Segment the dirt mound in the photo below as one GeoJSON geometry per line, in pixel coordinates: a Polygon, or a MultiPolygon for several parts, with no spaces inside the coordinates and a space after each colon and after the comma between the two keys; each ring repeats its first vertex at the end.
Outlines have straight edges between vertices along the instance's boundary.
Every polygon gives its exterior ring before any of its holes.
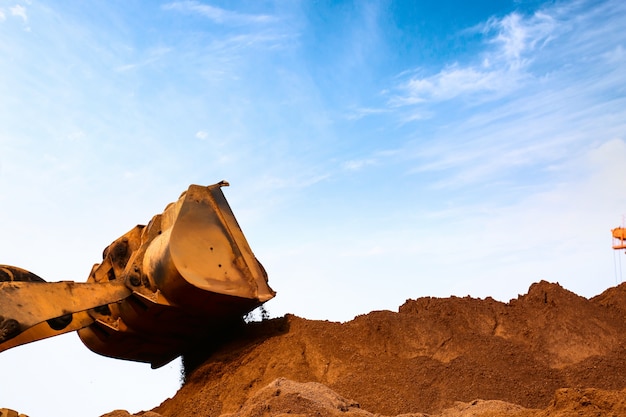
{"type": "Polygon", "coordinates": [[[213,354],[192,373],[177,394],[151,412],[167,417],[212,416],[248,417],[283,413],[326,416],[342,415],[348,417],[376,414],[421,416],[425,413],[443,416],[514,416],[617,415],[626,414],[626,283],[591,299],[581,297],[554,284],[543,281],[531,286],[527,294],[505,303],[490,299],[427,297],[408,301],[397,312],[376,311],[344,323],[306,320],[292,315],[247,325],[241,336],[213,354]]]}
{"type": "MultiPolygon", "coordinates": [[[[549,406],[542,410],[527,409],[521,406],[498,400],[475,400],[469,403],[459,402],[437,414],[414,413],[401,414],[396,417],[568,417],[572,416],[585,417],[609,416],[616,417],[626,415],[626,391],[608,391],[596,389],[562,389],[557,391],[549,406]]],[[[358,403],[344,398],[324,385],[314,382],[302,383],[280,378],[274,381],[267,386],[259,390],[241,406],[237,413],[223,414],[219,417],[249,417],[286,416],[303,417],[307,416],[328,417],[380,417],[380,414],[373,414],[360,408],[358,403]]],[[[143,412],[133,415],[123,410],[117,410],[101,417],[166,417],[153,411],[143,412]]],[[[203,416],[209,414],[197,414],[203,416]]]]}

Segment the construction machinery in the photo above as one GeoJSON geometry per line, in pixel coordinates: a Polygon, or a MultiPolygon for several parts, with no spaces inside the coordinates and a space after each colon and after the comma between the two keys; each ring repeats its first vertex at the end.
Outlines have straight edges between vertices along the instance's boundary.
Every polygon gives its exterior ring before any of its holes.
{"type": "Polygon", "coordinates": [[[5,408],[0,408],[0,417],[29,417],[23,414],[20,414],[17,412],[13,410],[5,408]]]}
{"type": "Polygon", "coordinates": [[[626,228],[624,227],[618,227],[612,230],[613,243],[612,247],[617,250],[622,249],[626,249],[626,228]]]}
{"type": "Polygon", "coordinates": [[[162,214],[154,216],[147,225],[138,225],[116,240],[104,250],[102,263],[94,265],[86,282],[79,283],[71,281],[47,282],[31,272],[12,266],[0,265],[0,352],[30,342],[76,330],[82,342],[92,351],[110,357],[150,363],[155,369],[178,357],[198,341],[220,336],[224,328],[241,321],[242,317],[276,295],[269,286],[266,272],[251,250],[221,190],[228,183],[222,182],[210,186],[191,185],[177,201],[167,206],[162,214]]]}

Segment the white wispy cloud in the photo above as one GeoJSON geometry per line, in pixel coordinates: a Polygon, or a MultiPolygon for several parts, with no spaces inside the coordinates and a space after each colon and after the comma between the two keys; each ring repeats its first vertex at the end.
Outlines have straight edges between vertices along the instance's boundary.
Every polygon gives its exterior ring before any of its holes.
{"type": "Polygon", "coordinates": [[[148,50],[139,52],[144,56],[139,57],[135,62],[128,63],[116,66],[114,69],[117,72],[124,72],[131,71],[139,69],[143,67],[149,66],[157,62],[161,61],[169,55],[172,50],[171,47],[160,46],[160,47],[149,48],[148,50]]]}
{"type": "Polygon", "coordinates": [[[502,107],[475,116],[466,120],[458,120],[455,126],[438,132],[429,142],[409,143],[400,155],[414,161],[408,173],[413,174],[432,173],[436,178],[430,183],[430,187],[458,189],[469,186],[496,184],[518,187],[531,185],[540,186],[540,179],[552,176],[551,170],[562,171],[562,165],[607,137],[622,137],[626,124],[626,100],[601,104],[590,98],[593,94],[595,85],[590,85],[588,91],[580,91],[576,94],[569,90],[555,91],[548,95],[534,94],[523,96],[502,107]]]}
{"type": "Polygon", "coordinates": [[[12,15],[21,18],[25,24],[28,20],[27,12],[25,7],[21,5],[16,5],[9,8],[9,9],[12,15]]]}
{"type": "Polygon", "coordinates": [[[371,108],[363,107],[361,108],[357,108],[350,111],[346,114],[345,118],[349,120],[358,120],[368,116],[375,115],[380,115],[392,112],[387,108],[371,108]]]}
{"type": "Polygon", "coordinates": [[[480,54],[480,63],[463,64],[456,62],[448,65],[438,72],[429,76],[412,75],[409,79],[399,85],[397,89],[400,93],[392,97],[388,103],[393,107],[408,106],[418,104],[442,102],[461,97],[476,97],[496,99],[519,88],[528,76],[527,68],[532,59],[533,51],[544,46],[555,36],[558,26],[554,18],[545,12],[541,11],[529,16],[524,16],[518,13],[512,13],[502,18],[493,17],[483,24],[467,30],[468,33],[481,33],[485,38],[485,48],[480,54]]]}
{"type": "Polygon", "coordinates": [[[419,76],[420,71],[405,72],[397,90],[402,92],[387,103],[405,122],[410,120],[418,125],[438,126],[426,139],[407,142],[399,157],[414,161],[408,172],[412,174],[429,174],[431,186],[444,188],[491,184],[528,185],[548,176],[549,170],[561,167],[564,162],[598,144],[599,138],[622,137],[626,125],[626,99],[619,94],[626,80],[625,53],[626,36],[621,27],[626,10],[621,1],[611,1],[598,5],[578,1],[575,7],[549,7],[528,16],[513,13],[502,18],[493,18],[470,30],[485,34],[480,64],[456,62],[429,76],[419,76]]]}
{"type": "MultiPolygon", "coordinates": [[[[281,51],[293,44],[297,38],[297,34],[290,26],[280,24],[281,18],[267,14],[242,13],[195,1],[177,1],[160,6],[163,10],[183,15],[185,19],[207,19],[217,25],[190,23],[194,31],[183,32],[176,39],[164,40],[170,54],[169,63],[182,60],[186,65],[176,67],[185,69],[192,68],[202,74],[204,79],[217,80],[234,80],[240,78],[242,69],[246,65],[250,55],[265,51],[270,54],[281,51]]],[[[153,54],[119,67],[117,71],[125,71],[153,63],[162,56],[153,54]]]]}
{"type": "Polygon", "coordinates": [[[518,66],[523,64],[524,57],[526,53],[531,52],[536,48],[544,45],[549,42],[556,30],[557,24],[554,18],[546,13],[539,11],[529,17],[525,17],[517,13],[512,13],[500,19],[492,18],[482,26],[482,32],[487,35],[495,32],[495,36],[487,41],[497,46],[495,54],[510,66],[518,66]]]}
{"type": "Polygon", "coordinates": [[[201,140],[203,140],[207,139],[209,135],[208,132],[201,130],[197,132],[196,131],[195,137],[201,140]]]}
{"type": "Polygon", "coordinates": [[[357,159],[346,161],[341,165],[345,170],[352,171],[357,171],[367,166],[374,165],[377,163],[377,160],[372,158],[365,159],[357,159]]]}
{"type": "Polygon", "coordinates": [[[194,1],[180,1],[170,3],[163,6],[164,10],[172,10],[185,13],[191,13],[198,14],[218,24],[232,24],[241,25],[257,23],[266,23],[276,20],[273,16],[262,14],[253,14],[239,13],[222,8],[194,1]]]}
{"type": "Polygon", "coordinates": [[[626,59],[626,51],[624,47],[620,44],[621,45],[618,45],[613,49],[603,55],[603,56],[606,60],[609,63],[613,63],[624,62],[626,59]]]}
{"type": "MultiPolygon", "coordinates": [[[[21,20],[24,28],[28,32],[31,30],[28,24],[28,12],[26,7],[20,4],[16,4],[13,6],[7,8],[9,9],[0,8],[0,22],[3,22],[7,20],[7,17],[12,17],[21,20]]],[[[27,6],[31,2],[26,2],[27,6]]]]}
{"type": "Polygon", "coordinates": [[[390,104],[395,107],[424,103],[447,101],[458,97],[481,93],[500,93],[513,89],[521,76],[517,71],[511,68],[501,68],[491,69],[487,63],[481,66],[463,67],[457,64],[453,64],[433,76],[422,78],[411,78],[399,88],[404,93],[391,99],[390,104]]]}
{"type": "Polygon", "coordinates": [[[210,50],[228,55],[241,50],[249,50],[252,48],[264,47],[266,49],[277,49],[290,41],[291,35],[279,32],[267,31],[262,32],[242,33],[217,39],[210,45],[210,50]]]}
{"type": "Polygon", "coordinates": [[[266,190],[304,189],[330,178],[330,174],[322,173],[323,174],[315,173],[303,173],[287,177],[280,177],[270,174],[262,176],[255,182],[257,189],[266,190]]]}

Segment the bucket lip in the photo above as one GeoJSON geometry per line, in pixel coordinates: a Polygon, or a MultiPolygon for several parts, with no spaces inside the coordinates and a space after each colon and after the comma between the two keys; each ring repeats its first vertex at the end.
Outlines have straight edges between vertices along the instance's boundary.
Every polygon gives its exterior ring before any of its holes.
{"type": "Polygon", "coordinates": [[[168,209],[174,212],[163,215],[170,221],[168,249],[173,265],[185,281],[200,289],[226,295],[246,298],[263,302],[272,299],[276,293],[269,287],[267,273],[253,253],[221,189],[227,182],[222,182],[209,186],[190,185],[188,189],[174,205],[168,209]]]}

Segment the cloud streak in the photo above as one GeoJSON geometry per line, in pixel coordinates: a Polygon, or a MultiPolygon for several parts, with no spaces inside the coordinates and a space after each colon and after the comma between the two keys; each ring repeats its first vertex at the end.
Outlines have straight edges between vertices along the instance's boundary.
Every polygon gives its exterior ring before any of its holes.
{"type": "Polygon", "coordinates": [[[457,64],[453,64],[433,76],[421,78],[412,78],[398,88],[403,93],[391,99],[390,103],[392,107],[397,107],[446,101],[465,96],[488,94],[496,96],[514,89],[520,75],[517,71],[505,68],[491,70],[488,64],[476,67],[462,67],[457,64]]]}
{"type": "Polygon", "coordinates": [[[496,100],[517,91],[542,74],[535,73],[533,65],[538,55],[552,53],[552,49],[547,50],[551,42],[561,46],[565,41],[570,49],[577,46],[569,40],[576,35],[571,33],[573,20],[578,18],[574,11],[569,11],[570,15],[564,15],[564,9],[542,9],[527,17],[515,11],[501,18],[492,17],[485,23],[466,30],[464,35],[479,34],[484,37],[483,44],[485,49],[478,55],[479,63],[451,63],[437,73],[427,76],[412,76],[395,88],[398,93],[389,99],[389,104],[394,107],[432,104],[457,99],[480,98],[479,103],[496,100]]]}
{"type": "Polygon", "coordinates": [[[526,17],[514,12],[500,19],[491,18],[484,24],[471,29],[486,35],[481,65],[455,63],[428,77],[411,75],[395,89],[401,93],[388,102],[389,108],[417,127],[427,126],[435,131],[427,138],[406,142],[400,155],[407,161],[414,158],[415,164],[410,173],[437,173],[436,185],[448,187],[489,182],[515,181],[520,184],[548,176],[545,166],[558,166],[564,160],[597,144],[594,133],[602,132],[609,137],[619,133],[626,123],[625,99],[611,92],[621,90],[624,80],[624,55],[622,46],[626,35],[608,38],[601,32],[621,33],[619,17],[615,17],[610,6],[585,9],[546,8],[526,17]],[[556,52],[562,59],[552,64],[550,59],[556,52]],[[600,21],[605,25],[602,31],[594,30],[600,21]],[[523,170],[529,170],[528,180],[520,175],[523,170]]]}
{"type": "Polygon", "coordinates": [[[208,19],[217,24],[234,25],[260,24],[269,23],[275,21],[275,17],[264,14],[254,14],[240,13],[210,5],[205,4],[195,1],[181,1],[169,3],[162,7],[166,10],[171,10],[179,12],[196,14],[208,19]]]}
{"type": "Polygon", "coordinates": [[[28,20],[27,11],[25,7],[20,5],[16,5],[9,8],[11,15],[17,17],[21,18],[25,24],[28,20]]]}
{"type": "Polygon", "coordinates": [[[545,46],[553,37],[557,28],[557,24],[554,17],[542,11],[538,11],[529,17],[525,17],[518,13],[514,12],[500,19],[491,17],[480,29],[483,34],[488,35],[495,32],[495,36],[487,40],[488,43],[492,43],[496,45],[495,56],[511,67],[517,67],[524,64],[525,55],[533,52],[536,48],[545,46]]]}

